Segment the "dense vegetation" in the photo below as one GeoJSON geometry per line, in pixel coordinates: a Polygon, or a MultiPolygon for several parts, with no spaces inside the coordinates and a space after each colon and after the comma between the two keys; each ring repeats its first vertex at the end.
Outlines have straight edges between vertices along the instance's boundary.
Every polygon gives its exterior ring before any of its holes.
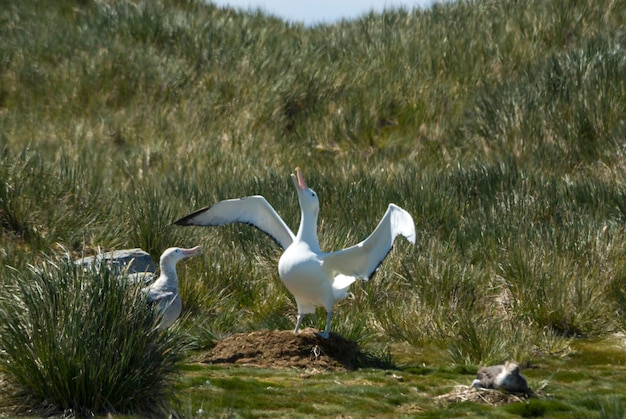
{"type": "MultiPolygon", "coordinates": [[[[211,229],[173,227],[172,220],[216,200],[262,193],[295,230],[300,214],[289,175],[297,165],[321,198],[320,241],[325,250],[355,244],[370,233],[390,201],[412,213],[419,234],[415,247],[400,241],[371,281],[354,286],[355,300],[339,305],[332,329],[376,351],[386,342],[442,349],[439,365],[474,366],[513,358],[528,366],[570,355],[572,340],[604,339],[626,326],[626,277],[624,223],[626,219],[626,2],[622,0],[462,0],[422,10],[395,10],[325,26],[305,27],[255,13],[241,13],[190,0],[66,0],[50,2],[0,0],[0,346],[0,369],[28,410],[41,411],[147,412],[145,407],[94,398],[98,403],[55,404],[48,388],[29,388],[26,370],[11,368],[15,360],[46,368],[44,357],[22,358],[6,348],[41,327],[33,316],[38,304],[69,296],[84,279],[103,286],[114,307],[127,307],[128,300],[118,300],[118,284],[89,273],[78,273],[56,259],[118,248],[141,247],[156,259],[167,246],[204,244],[207,254],[179,267],[186,319],[173,333],[202,349],[221,336],[235,331],[293,328],[296,306],[278,279],[276,266],[280,251],[270,239],[246,225],[211,229]],[[59,290],[46,289],[49,280],[59,282],[59,290]]],[[[172,383],[168,351],[156,351],[165,389],[172,383]]],[[[78,335],[46,359],[66,356],[81,342],[78,335]]],[[[103,327],[88,316],[73,316],[79,329],[103,327]]],[[[170,335],[150,342],[180,350],[170,335]]],[[[604,412],[608,405],[587,401],[582,408],[604,412]]],[[[129,332],[122,322],[113,322],[112,334],[129,332]]],[[[323,326],[325,315],[321,311],[307,325],[323,326]]],[[[127,351],[143,351],[147,342],[138,340],[127,351]]]]}

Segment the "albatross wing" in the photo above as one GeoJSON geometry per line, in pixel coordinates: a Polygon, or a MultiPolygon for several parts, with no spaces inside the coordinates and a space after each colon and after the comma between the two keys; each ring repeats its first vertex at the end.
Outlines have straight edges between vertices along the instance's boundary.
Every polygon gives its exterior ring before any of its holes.
{"type": "Polygon", "coordinates": [[[169,299],[173,299],[177,293],[173,291],[165,290],[158,288],[147,288],[143,291],[147,293],[147,299],[148,303],[159,303],[165,301],[169,301],[169,299]]]}
{"type": "Polygon", "coordinates": [[[256,195],[235,199],[225,200],[217,203],[212,206],[203,208],[192,213],[174,222],[174,224],[184,226],[218,226],[235,223],[243,223],[252,225],[270,236],[285,250],[293,242],[295,237],[293,233],[274,209],[263,196],[256,195]]]}
{"type": "Polygon", "coordinates": [[[416,238],[415,226],[411,214],[394,204],[390,204],[379,224],[367,239],[349,248],[322,255],[324,269],[334,275],[340,275],[357,278],[369,279],[388,254],[396,237],[401,235],[414,245],[416,238]]]}

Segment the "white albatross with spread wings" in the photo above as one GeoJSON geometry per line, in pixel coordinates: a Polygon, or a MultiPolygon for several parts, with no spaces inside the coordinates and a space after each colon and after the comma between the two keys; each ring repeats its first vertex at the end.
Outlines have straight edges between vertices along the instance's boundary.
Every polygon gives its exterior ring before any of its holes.
{"type": "Polygon", "coordinates": [[[239,222],[253,225],[270,236],[285,250],[280,258],[278,266],[279,275],[286,288],[294,295],[298,309],[298,315],[294,333],[298,332],[304,315],[314,313],[316,306],[323,306],[328,314],[324,332],[318,334],[328,339],[334,304],[348,297],[350,285],[358,279],[369,279],[390,251],[396,236],[401,235],[414,245],[416,237],[414,221],[409,213],[394,204],[390,204],[379,224],[367,239],[351,247],[338,251],[327,253],[321,251],[317,235],[317,221],[319,210],[319,201],[316,193],[306,185],[301,170],[297,167],[296,174],[291,175],[297,190],[301,211],[301,220],[298,232],[296,236],[263,196],[254,196],[226,200],[194,212],[174,222],[174,224],[184,226],[219,226],[239,222]]]}
{"type": "Polygon", "coordinates": [[[149,286],[143,289],[147,296],[147,300],[149,304],[156,304],[158,309],[161,313],[161,321],[158,326],[158,329],[164,329],[170,326],[179,316],[182,310],[182,301],[178,289],[178,278],[176,270],[176,266],[177,262],[185,258],[195,256],[200,254],[202,249],[200,245],[189,249],[174,247],[166,249],[162,254],[160,258],[160,276],[149,286]]]}

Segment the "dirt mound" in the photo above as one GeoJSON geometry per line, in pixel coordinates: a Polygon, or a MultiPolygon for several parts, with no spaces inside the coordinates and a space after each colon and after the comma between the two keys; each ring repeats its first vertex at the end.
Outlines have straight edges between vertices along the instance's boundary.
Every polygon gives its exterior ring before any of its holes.
{"type": "Polygon", "coordinates": [[[328,339],[321,338],[311,329],[306,329],[297,334],[290,331],[262,331],[234,334],[217,343],[208,355],[202,362],[214,364],[235,364],[268,368],[296,368],[307,369],[311,368],[329,370],[352,370],[358,368],[361,352],[356,342],[346,339],[339,335],[331,333],[328,339]]]}

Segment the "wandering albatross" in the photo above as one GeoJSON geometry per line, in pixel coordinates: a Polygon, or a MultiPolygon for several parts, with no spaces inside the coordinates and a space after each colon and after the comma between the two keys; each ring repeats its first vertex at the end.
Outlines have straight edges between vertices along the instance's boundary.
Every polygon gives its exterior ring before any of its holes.
{"type": "Polygon", "coordinates": [[[508,361],[503,365],[499,365],[484,367],[480,368],[477,373],[477,377],[472,383],[472,387],[480,389],[498,389],[513,393],[524,393],[531,396],[533,393],[524,377],[520,372],[520,367],[516,362],[508,361]]]}
{"type": "Polygon", "coordinates": [[[161,314],[161,321],[158,326],[158,329],[164,329],[173,324],[180,314],[182,309],[182,301],[178,291],[178,279],[176,269],[177,262],[185,258],[195,256],[200,254],[202,249],[200,245],[189,249],[174,247],[166,249],[162,254],[160,258],[160,275],[156,281],[149,286],[143,289],[147,296],[148,303],[156,305],[161,314]]]}
{"type": "Polygon", "coordinates": [[[332,316],[333,305],[349,296],[348,288],[357,279],[369,280],[391,249],[396,236],[401,235],[414,245],[416,236],[414,223],[410,214],[394,204],[390,204],[378,225],[369,237],[356,245],[342,250],[326,253],[321,251],[317,235],[317,221],[319,210],[319,201],[316,193],[307,186],[300,169],[296,167],[295,174],[291,174],[298,195],[301,211],[301,222],[296,236],[265,198],[259,195],[221,201],[212,206],[203,208],[179,219],[174,224],[184,226],[219,226],[239,222],[253,225],[273,238],[285,250],[278,262],[279,277],[295,298],[298,310],[297,320],[294,333],[298,332],[304,315],[314,313],[316,306],[323,306],[328,314],[324,331],[318,334],[324,338],[328,338],[332,316]]]}

